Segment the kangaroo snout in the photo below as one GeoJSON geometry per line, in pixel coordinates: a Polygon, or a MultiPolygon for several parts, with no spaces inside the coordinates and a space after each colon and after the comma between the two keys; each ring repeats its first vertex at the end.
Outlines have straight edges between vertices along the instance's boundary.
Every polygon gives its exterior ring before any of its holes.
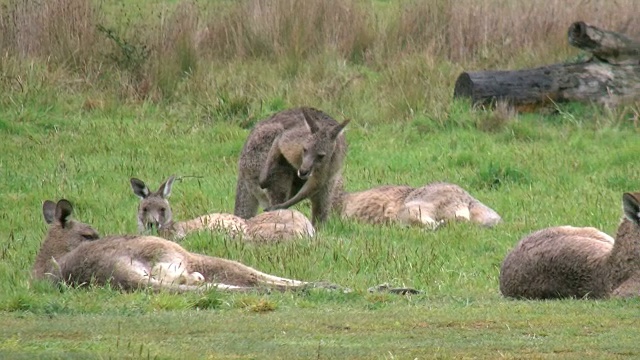
{"type": "Polygon", "coordinates": [[[297,172],[298,177],[303,180],[307,180],[312,174],[312,170],[307,170],[300,168],[297,172]]]}
{"type": "Polygon", "coordinates": [[[163,211],[151,211],[147,210],[147,211],[143,216],[142,222],[147,230],[158,229],[162,228],[167,221],[166,217],[163,211]]]}
{"type": "Polygon", "coordinates": [[[161,229],[161,225],[159,222],[149,221],[145,224],[144,231],[141,233],[148,234],[153,234],[160,230],[161,229]]]}

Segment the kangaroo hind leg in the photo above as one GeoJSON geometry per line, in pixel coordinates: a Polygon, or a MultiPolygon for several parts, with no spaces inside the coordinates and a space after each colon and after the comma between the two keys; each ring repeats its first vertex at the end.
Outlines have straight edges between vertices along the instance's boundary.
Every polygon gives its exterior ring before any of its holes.
{"type": "Polygon", "coordinates": [[[435,209],[433,204],[424,202],[409,202],[403,206],[398,215],[398,220],[402,223],[408,225],[416,225],[427,229],[434,230],[444,223],[442,220],[437,220],[435,214],[435,209]]]}

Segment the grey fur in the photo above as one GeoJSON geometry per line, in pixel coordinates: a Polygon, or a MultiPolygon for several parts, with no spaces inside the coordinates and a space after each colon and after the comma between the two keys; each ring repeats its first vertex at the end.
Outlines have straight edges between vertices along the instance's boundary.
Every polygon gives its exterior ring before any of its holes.
{"type": "Polygon", "coordinates": [[[71,219],[72,207],[68,201],[63,199],[56,204],[47,200],[43,205],[43,215],[50,226],[36,258],[32,273],[35,279],[47,279],[76,286],[92,283],[98,285],[110,284],[125,291],[146,288],[181,292],[186,291],[195,291],[214,287],[222,290],[241,291],[262,288],[282,290],[307,287],[309,283],[265,274],[238,262],[189,252],[176,243],[161,238],[150,236],[115,236],[100,238],[97,232],[90,226],[71,219]]]}
{"type": "Polygon", "coordinates": [[[155,192],[151,192],[147,186],[143,181],[136,178],[131,178],[130,183],[133,191],[141,200],[138,209],[138,230],[140,234],[154,229],[162,231],[170,226],[172,221],[172,213],[168,201],[175,178],[175,176],[170,176],[155,192]]]}
{"type": "Polygon", "coordinates": [[[623,198],[624,218],[619,226],[615,240],[608,235],[594,228],[564,226],[548,228],[534,232],[521,240],[503,261],[500,273],[500,290],[505,297],[533,299],[574,298],[607,298],[611,296],[623,297],[639,295],[640,285],[640,193],[624,193],[623,198]]]}
{"type": "Polygon", "coordinates": [[[143,233],[148,229],[153,227],[149,223],[157,224],[158,231],[161,236],[174,240],[181,240],[190,233],[206,230],[220,231],[249,242],[270,243],[297,239],[303,237],[311,237],[315,236],[315,230],[306,216],[295,210],[287,209],[260,214],[250,219],[246,220],[232,214],[224,213],[212,213],[200,216],[190,220],[180,221],[174,221],[170,205],[165,194],[170,194],[174,176],[171,176],[160,188],[156,193],[150,193],[145,183],[141,179],[131,178],[132,189],[141,199],[137,214],[139,231],[143,233]],[[161,191],[168,189],[168,193],[161,191]]]}
{"type": "Polygon", "coordinates": [[[253,218],[257,213],[259,205],[268,210],[286,209],[307,198],[312,202],[312,223],[316,225],[325,221],[328,217],[331,207],[332,199],[342,182],[341,173],[347,147],[343,132],[348,120],[340,124],[326,114],[316,109],[303,107],[280,112],[257,124],[248,137],[241,152],[238,165],[238,178],[234,214],[245,219],[253,218]]]}

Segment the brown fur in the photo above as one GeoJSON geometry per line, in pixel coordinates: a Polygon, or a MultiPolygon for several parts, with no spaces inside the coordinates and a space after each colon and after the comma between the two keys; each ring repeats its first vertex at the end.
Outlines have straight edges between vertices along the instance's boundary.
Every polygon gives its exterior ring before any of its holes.
{"type": "Polygon", "coordinates": [[[347,147],[343,132],[348,120],[340,124],[323,112],[310,108],[297,108],[278,113],[256,125],[245,142],[238,163],[239,170],[234,214],[246,219],[256,216],[259,205],[268,210],[286,209],[305,199],[310,199],[312,207],[312,221],[314,225],[324,222],[328,217],[333,197],[341,183],[341,173],[347,147]]]}
{"type": "Polygon", "coordinates": [[[63,281],[75,286],[92,283],[98,285],[110,284],[124,290],[131,290],[147,287],[157,290],[190,291],[213,287],[225,290],[246,290],[258,287],[264,287],[282,290],[303,287],[309,283],[290,279],[281,278],[266,274],[234,261],[189,252],[176,243],[161,238],[150,236],[114,236],[99,239],[97,232],[88,225],[69,219],[73,208],[68,201],[63,199],[56,204],[47,200],[42,207],[45,219],[50,225],[49,230],[38,254],[33,269],[33,276],[37,279],[49,278],[55,281],[63,281]]]}
{"type": "Polygon", "coordinates": [[[146,229],[156,227],[160,229],[160,235],[175,240],[181,240],[190,233],[207,230],[214,231],[221,231],[233,237],[241,238],[246,241],[264,243],[291,240],[303,237],[312,237],[316,234],[310,221],[300,212],[288,209],[260,214],[250,219],[246,220],[232,214],[224,213],[213,213],[201,216],[191,220],[174,222],[171,216],[163,216],[161,223],[148,224],[147,222],[156,220],[148,214],[160,214],[158,207],[165,208],[165,214],[172,214],[169,202],[163,194],[170,194],[174,176],[171,176],[160,188],[156,193],[151,193],[143,181],[132,177],[131,182],[133,192],[141,198],[138,214],[139,229],[146,229]],[[151,194],[144,197],[140,195],[151,194]]]}
{"type": "Polygon", "coordinates": [[[232,237],[243,237],[247,230],[247,225],[245,220],[232,214],[224,213],[211,213],[189,220],[176,222],[172,222],[170,226],[164,231],[159,233],[164,237],[170,238],[176,240],[184,239],[188,234],[205,230],[225,233],[232,237]]]}
{"type": "Polygon", "coordinates": [[[565,226],[549,228],[537,231],[523,238],[507,256],[503,262],[500,273],[500,290],[504,296],[516,298],[541,299],[560,298],[606,298],[612,296],[639,296],[640,260],[640,193],[624,193],[623,200],[625,217],[618,228],[615,241],[609,236],[592,227],[580,228],[565,226]]]}
{"type": "Polygon", "coordinates": [[[403,207],[405,199],[409,193],[416,189],[408,186],[381,186],[369,190],[351,193],[345,193],[342,202],[341,217],[356,219],[363,222],[375,224],[391,223],[397,221],[398,214],[403,207]]]}
{"type": "Polygon", "coordinates": [[[271,243],[285,240],[308,237],[310,238],[315,236],[315,229],[309,220],[301,213],[297,211],[288,209],[282,209],[273,211],[261,213],[247,220],[247,229],[244,236],[250,241],[260,243],[271,243]]]}
{"type": "Polygon", "coordinates": [[[32,272],[33,278],[44,278],[45,274],[52,271],[51,259],[57,258],[75,248],[82,243],[99,239],[99,233],[89,225],[69,219],[72,211],[71,205],[66,203],[61,200],[57,205],[50,201],[45,201],[43,205],[43,214],[46,222],[52,224],[48,231],[46,239],[42,244],[38,252],[32,272]]]}
{"type": "Polygon", "coordinates": [[[459,186],[454,184],[442,183],[433,183],[419,188],[404,186],[383,186],[364,191],[352,193],[345,193],[339,201],[342,217],[356,219],[364,222],[377,224],[384,223],[397,223],[434,229],[443,223],[450,220],[469,221],[491,228],[502,220],[496,212],[480,202],[459,186]]]}

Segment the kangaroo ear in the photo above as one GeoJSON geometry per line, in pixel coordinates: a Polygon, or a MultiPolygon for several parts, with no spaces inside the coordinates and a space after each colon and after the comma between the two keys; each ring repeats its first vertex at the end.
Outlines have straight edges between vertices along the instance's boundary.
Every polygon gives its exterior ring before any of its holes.
{"type": "Polygon", "coordinates": [[[55,220],[59,221],[64,228],[68,224],[70,215],[72,214],[73,208],[70,202],[66,199],[62,199],[58,201],[55,210],[55,220]]]}
{"type": "Polygon", "coordinates": [[[131,178],[130,181],[131,187],[135,195],[136,195],[142,199],[143,199],[147,198],[150,194],[150,192],[148,188],[145,183],[141,180],[136,178],[131,178]]]}
{"type": "Polygon", "coordinates": [[[334,139],[338,137],[344,130],[350,121],[351,120],[347,119],[340,124],[334,127],[331,134],[334,139]]]}
{"type": "Polygon", "coordinates": [[[631,221],[640,226],[640,202],[635,194],[629,193],[623,193],[623,208],[625,216],[631,221]]]}
{"type": "Polygon", "coordinates": [[[43,214],[45,221],[47,224],[51,224],[54,220],[55,213],[56,209],[56,203],[52,201],[48,200],[45,200],[43,204],[43,214]]]}
{"type": "Polygon", "coordinates": [[[317,124],[315,116],[311,111],[313,109],[306,107],[302,107],[301,110],[306,123],[309,127],[311,133],[316,133],[319,129],[319,128],[317,124]]]}
{"type": "Polygon", "coordinates": [[[171,195],[172,186],[175,179],[175,175],[172,175],[160,186],[157,192],[157,193],[162,195],[162,197],[166,199],[167,198],[171,195]]]}

